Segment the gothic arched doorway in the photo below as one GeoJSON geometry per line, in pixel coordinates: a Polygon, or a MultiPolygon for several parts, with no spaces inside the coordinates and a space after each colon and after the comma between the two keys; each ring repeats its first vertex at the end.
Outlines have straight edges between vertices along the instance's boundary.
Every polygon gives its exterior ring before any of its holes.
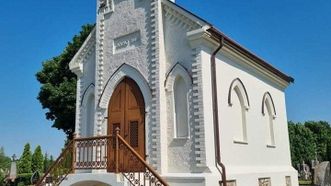
{"type": "MultiPolygon", "coordinates": [[[[108,135],[115,135],[115,129],[118,128],[120,129],[120,134],[126,141],[138,153],[141,157],[145,158],[145,105],[144,101],[143,96],[138,86],[135,81],[130,78],[125,77],[117,86],[113,93],[109,103],[108,112],[108,135]]],[[[129,160],[128,154],[120,151],[119,162],[119,169],[122,171],[139,171],[139,165],[137,166],[134,162],[129,160]]],[[[114,146],[108,148],[108,157],[109,157],[108,161],[112,164],[115,162],[113,154],[114,150],[114,146]]],[[[108,168],[108,172],[114,172],[116,167],[109,165],[108,168]]]]}

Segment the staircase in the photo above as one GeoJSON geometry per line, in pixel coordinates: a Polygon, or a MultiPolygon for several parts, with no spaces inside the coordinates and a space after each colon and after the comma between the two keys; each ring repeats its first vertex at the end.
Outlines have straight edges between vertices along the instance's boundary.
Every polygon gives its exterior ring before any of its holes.
{"type": "Polygon", "coordinates": [[[124,179],[125,185],[132,186],[169,186],[158,173],[150,166],[148,164],[119,134],[119,129],[117,129],[115,135],[86,138],[75,138],[70,142],[50,168],[45,173],[37,183],[36,186],[51,186],[60,185],[66,178],[67,180],[69,174],[73,174],[77,171],[82,170],[108,170],[108,172],[114,172],[117,176],[121,175],[124,179]],[[132,163],[128,163],[122,160],[128,160],[132,163]],[[135,167],[127,167],[131,165],[135,167]]]}

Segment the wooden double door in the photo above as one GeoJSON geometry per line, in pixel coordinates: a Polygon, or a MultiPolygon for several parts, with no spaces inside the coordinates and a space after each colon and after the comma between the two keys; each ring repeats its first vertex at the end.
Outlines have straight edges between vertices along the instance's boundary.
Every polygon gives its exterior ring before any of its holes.
{"type": "MultiPolygon", "coordinates": [[[[127,77],[119,83],[114,91],[109,104],[108,113],[108,134],[115,136],[116,132],[116,128],[120,128],[120,134],[125,140],[139,155],[145,159],[145,106],[143,97],[141,92],[138,86],[135,81],[127,77]]],[[[141,171],[141,165],[132,159],[132,154],[128,151],[122,146],[119,152],[119,167],[120,171],[125,172],[130,172],[141,171]]],[[[109,145],[108,152],[108,172],[115,172],[115,160],[114,153],[115,147],[114,143],[109,145]]]]}

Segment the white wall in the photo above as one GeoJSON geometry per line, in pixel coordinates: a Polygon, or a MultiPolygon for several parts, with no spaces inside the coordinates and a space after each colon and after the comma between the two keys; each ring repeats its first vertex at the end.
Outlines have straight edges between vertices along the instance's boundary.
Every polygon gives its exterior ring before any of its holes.
{"type": "MultiPolygon", "coordinates": [[[[191,88],[187,88],[188,92],[187,95],[188,115],[183,117],[187,117],[190,132],[188,138],[176,138],[175,133],[176,128],[174,114],[175,111],[174,94],[173,90],[168,90],[165,96],[167,117],[164,121],[167,125],[167,147],[168,149],[167,154],[168,160],[166,165],[169,173],[181,172],[181,173],[194,171],[195,167],[194,142],[194,129],[191,109],[193,106],[190,92],[191,88]]],[[[161,59],[161,63],[165,62],[165,74],[161,74],[167,80],[174,77],[169,77],[169,74],[173,71],[176,64],[180,64],[181,67],[185,68],[185,73],[189,75],[191,73],[192,65],[192,50],[186,36],[188,30],[187,26],[169,15],[164,17],[163,21],[165,52],[165,59],[161,59]]],[[[186,86],[191,87],[192,85],[191,80],[189,80],[186,86]]],[[[166,87],[161,86],[162,90],[166,87]]],[[[173,89],[173,87],[169,87],[169,89],[173,89]]]]}
{"type": "MultiPolygon", "coordinates": [[[[293,185],[297,184],[296,172],[291,166],[287,121],[285,99],[284,91],[274,83],[266,79],[259,74],[252,68],[242,64],[240,60],[231,56],[231,59],[225,56],[224,52],[220,52],[217,56],[216,65],[218,100],[218,109],[220,132],[221,158],[226,167],[228,179],[236,179],[238,185],[252,185],[259,178],[267,177],[271,177],[272,185],[281,185],[285,184],[285,176],[291,176],[293,185]],[[228,95],[231,82],[236,78],[240,78],[246,88],[249,98],[250,106],[246,113],[247,143],[235,143],[235,137],[238,132],[233,122],[238,121],[233,111],[233,109],[228,103],[228,95]],[[277,114],[274,123],[275,147],[267,147],[268,143],[267,136],[268,119],[262,113],[262,101],[264,93],[269,91],[274,101],[277,114]]],[[[206,49],[202,51],[202,58],[205,70],[203,75],[205,83],[204,91],[211,93],[204,96],[205,110],[206,126],[206,130],[208,130],[208,136],[213,136],[212,126],[212,116],[210,67],[210,49],[206,49]]],[[[206,144],[212,146],[211,140],[206,137],[206,144]]],[[[207,158],[214,158],[212,154],[207,154],[207,158]]],[[[236,96],[234,92],[232,96],[236,96]]]]}
{"type": "Polygon", "coordinates": [[[77,118],[79,118],[78,121],[76,128],[76,133],[81,137],[93,136],[94,132],[95,121],[94,118],[96,117],[91,115],[93,114],[88,114],[88,112],[93,111],[94,116],[95,115],[94,110],[95,112],[95,104],[90,102],[91,98],[95,102],[94,96],[95,86],[94,88],[95,80],[95,51],[93,50],[83,63],[83,73],[81,77],[79,77],[79,84],[77,90],[79,91],[77,95],[79,95],[78,101],[76,106],[78,107],[76,115],[77,118]],[[92,108],[87,108],[89,107],[94,107],[92,108]],[[93,96],[93,98],[90,97],[93,96]]]}
{"type": "MultiPolygon", "coordinates": [[[[263,79],[257,75],[240,66],[232,60],[227,59],[223,56],[218,56],[218,60],[216,62],[219,105],[219,115],[221,130],[220,129],[221,139],[221,145],[223,148],[227,147],[231,147],[231,153],[227,151],[222,152],[223,158],[224,161],[234,166],[261,166],[282,165],[286,166],[290,164],[290,160],[287,125],[287,120],[285,102],[285,96],[283,91],[268,83],[263,79]],[[228,94],[231,82],[236,78],[240,78],[246,88],[250,103],[250,108],[246,111],[247,137],[247,145],[233,143],[235,131],[231,122],[236,121],[233,116],[233,109],[228,103],[228,94]],[[275,148],[267,148],[268,142],[266,138],[268,134],[266,129],[269,124],[262,112],[262,101],[264,93],[269,91],[274,100],[277,116],[274,120],[275,140],[276,145],[275,148]],[[238,154],[243,154],[243,156],[233,156],[233,153],[238,154]]],[[[232,97],[236,96],[234,93],[232,97]]]]}

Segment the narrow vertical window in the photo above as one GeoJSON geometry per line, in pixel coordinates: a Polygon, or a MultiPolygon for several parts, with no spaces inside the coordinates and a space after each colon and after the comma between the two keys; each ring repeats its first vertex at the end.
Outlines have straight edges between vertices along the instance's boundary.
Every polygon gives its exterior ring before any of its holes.
{"type": "Polygon", "coordinates": [[[262,113],[265,118],[266,132],[266,139],[267,147],[275,147],[275,136],[274,121],[276,117],[276,112],[273,100],[270,93],[268,92],[266,92],[263,97],[262,108],[262,113]]]}
{"type": "Polygon", "coordinates": [[[242,95],[238,87],[235,87],[234,90],[235,93],[233,99],[233,103],[232,107],[234,116],[233,115],[234,122],[233,124],[235,129],[234,132],[234,140],[237,142],[245,142],[247,141],[246,126],[246,111],[242,96],[242,95]]]}
{"type": "Polygon", "coordinates": [[[274,119],[271,108],[270,102],[267,100],[265,100],[265,104],[267,112],[266,112],[267,122],[268,120],[267,127],[267,144],[273,146],[275,145],[274,128],[274,119]]]}
{"type": "Polygon", "coordinates": [[[189,136],[188,119],[188,96],[187,98],[188,91],[187,86],[183,78],[179,76],[179,77],[176,78],[174,86],[174,102],[175,110],[174,108],[175,128],[175,136],[178,138],[186,138],[189,136]]]}
{"type": "Polygon", "coordinates": [[[186,69],[179,63],[178,63],[172,67],[168,73],[166,77],[165,85],[165,89],[167,94],[167,100],[169,104],[168,110],[169,112],[169,116],[172,116],[169,121],[171,121],[170,125],[173,130],[173,138],[182,138],[186,139],[190,137],[190,121],[189,117],[190,111],[190,106],[189,102],[192,89],[192,80],[190,75],[186,69]]]}
{"type": "Polygon", "coordinates": [[[233,130],[233,138],[235,143],[242,143],[246,144],[247,142],[247,132],[246,115],[247,111],[249,108],[249,101],[247,92],[242,82],[239,78],[235,78],[237,79],[233,80],[230,86],[228,98],[228,105],[232,107],[231,110],[231,123],[233,130]]]}
{"type": "Polygon", "coordinates": [[[85,125],[86,129],[85,137],[89,137],[93,136],[94,130],[94,110],[95,104],[94,100],[94,96],[93,94],[89,96],[88,101],[86,107],[86,121],[85,125]]]}

